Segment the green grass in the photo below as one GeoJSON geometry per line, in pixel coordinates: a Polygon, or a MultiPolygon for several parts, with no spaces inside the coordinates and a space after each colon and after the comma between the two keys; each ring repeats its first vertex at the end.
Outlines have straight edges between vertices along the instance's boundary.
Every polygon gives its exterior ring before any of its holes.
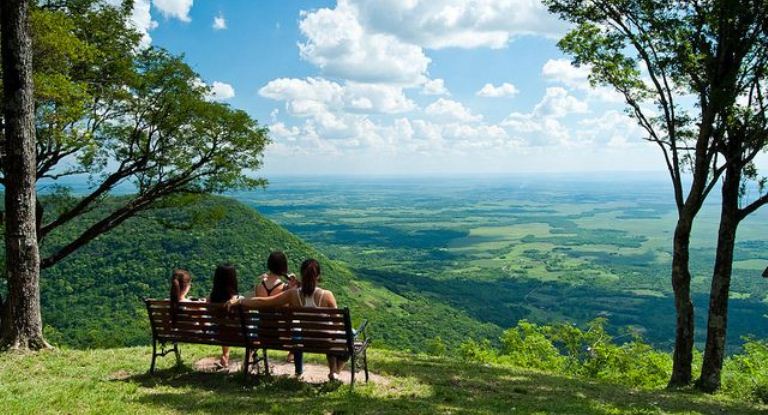
{"type": "MultiPolygon", "coordinates": [[[[150,355],[149,347],[83,351],[61,349],[26,355],[8,354],[0,355],[0,414],[83,413],[139,414],[210,413],[320,413],[406,413],[528,413],[617,414],[696,413],[707,414],[760,413],[768,408],[732,401],[721,395],[709,396],[690,392],[644,391],[535,371],[492,365],[465,364],[454,360],[375,350],[370,354],[371,370],[388,378],[387,384],[359,384],[352,393],[348,386],[313,385],[286,378],[246,382],[238,375],[196,372],[187,366],[175,368],[171,356],[160,361],[158,374],[150,376],[146,373],[150,355]]],[[[216,353],[216,347],[182,346],[182,353],[187,364],[216,353]]]]}

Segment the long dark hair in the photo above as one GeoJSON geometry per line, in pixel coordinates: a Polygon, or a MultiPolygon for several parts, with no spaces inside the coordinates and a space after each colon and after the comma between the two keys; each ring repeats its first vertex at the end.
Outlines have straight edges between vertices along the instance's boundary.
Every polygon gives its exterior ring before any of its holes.
{"type": "Polygon", "coordinates": [[[319,262],[314,259],[306,259],[301,265],[300,271],[302,280],[301,289],[303,295],[308,296],[312,295],[316,289],[318,280],[321,272],[319,262]]]}
{"type": "Polygon", "coordinates": [[[269,254],[267,261],[267,268],[272,274],[280,276],[287,276],[288,270],[288,264],[286,255],[280,251],[275,251],[269,254]]]}
{"type": "Polygon", "coordinates": [[[181,269],[174,269],[172,273],[170,292],[169,299],[170,297],[170,309],[172,322],[175,323],[177,312],[179,302],[180,302],[182,293],[187,290],[191,282],[191,276],[188,271],[181,269]]]}
{"type": "Polygon", "coordinates": [[[221,264],[216,269],[214,274],[212,290],[209,297],[211,303],[221,303],[229,301],[234,296],[238,295],[238,287],[235,267],[230,264],[221,264]]]}

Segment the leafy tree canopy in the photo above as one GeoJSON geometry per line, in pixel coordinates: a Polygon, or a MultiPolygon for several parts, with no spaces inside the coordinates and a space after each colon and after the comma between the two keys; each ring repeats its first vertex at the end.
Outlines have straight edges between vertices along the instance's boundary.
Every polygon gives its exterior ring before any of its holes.
{"type": "MultiPolygon", "coordinates": [[[[268,132],[245,112],[211,100],[209,88],[182,58],[157,47],[140,45],[141,36],[129,23],[132,1],[125,1],[117,7],[100,0],[41,1],[33,11],[31,22],[33,35],[37,146],[37,178],[55,181],[67,176],[81,175],[89,177],[90,189],[84,197],[73,197],[66,188],[54,185],[57,202],[53,211],[42,214],[38,232],[41,242],[56,228],[93,209],[118,185],[130,182],[137,192],[123,204],[108,211],[57,251],[42,259],[42,268],[51,266],[97,236],[112,229],[134,214],[180,193],[207,193],[261,186],[266,182],[249,174],[261,167],[263,149],[269,143],[268,132]]],[[[3,180],[3,164],[0,158],[0,184],[3,180]]]]}

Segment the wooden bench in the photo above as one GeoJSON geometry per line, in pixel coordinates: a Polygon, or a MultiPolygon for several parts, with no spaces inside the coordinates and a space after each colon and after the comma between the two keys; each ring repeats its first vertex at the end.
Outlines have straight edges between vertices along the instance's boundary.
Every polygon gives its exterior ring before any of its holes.
{"type": "Polygon", "coordinates": [[[284,308],[268,310],[252,310],[241,307],[228,313],[223,305],[203,302],[180,302],[173,319],[170,301],[147,299],[146,304],[152,332],[152,356],[150,373],[155,373],[156,358],[174,352],[178,364],[182,363],[178,343],[203,344],[236,347],[243,347],[245,351],[243,370],[247,378],[251,366],[263,361],[265,374],[270,375],[266,349],[350,356],[351,382],[354,386],[356,368],[363,368],[366,382],[369,377],[366,351],[370,341],[366,334],[367,320],[357,330],[353,330],[349,309],[301,308],[284,308]],[[263,349],[262,358],[255,352],[263,349]]]}
{"type": "MultiPolygon", "coordinates": [[[[244,367],[245,371],[250,364],[249,359],[252,350],[264,349],[325,354],[349,357],[351,384],[354,385],[356,368],[364,369],[365,381],[370,380],[367,361],[367,350],[371,339],[366,335],[367,319],[363,322],[357,330],[353,329],[348,308],[337,309],[319,308],[281,308],[266,310],[248,309],[239,307],[243,333],[247,340],[244,367]]],[[[269,375],[269,362],[265,352],[263,360],[265,373],[269,375]]]]}
{"type": "Polygon", "coordinates": [[[156,358],[174,352],[178,364],[182,363],[178,343],[203,344],[247,348],[247,341],[243,333],[240,319],[237,313],[229,313],[222,304],[192,301],[179,303],[175,315],[175,322],[171,310],[171,304],[169,300],[160,300],[146,299],[145,303],[147,307],[152,333],[152,356],[150,372],[154,374],[155,370],[156,358]],[[167,348],[168,344],[173,347],[167,348]]]}

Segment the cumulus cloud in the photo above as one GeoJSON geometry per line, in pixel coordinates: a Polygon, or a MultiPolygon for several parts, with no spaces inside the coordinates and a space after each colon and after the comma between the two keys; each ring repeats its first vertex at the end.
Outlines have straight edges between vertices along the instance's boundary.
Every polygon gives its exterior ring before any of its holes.
{"type": "Polygon", "coordinates": [[[577,132],[577,137],[587,144],[596,145],[603,145],[608,147],[619,148],[628,147],[642,143],[641,139],[648,134],[637,124],[636,120],[621,112],[614,110],[609,110],[598,117],[585,119],[579,122],[579,126],[586,128],[577,132]]]}
{"type": "Polygon", "coordinates": [[[424,95],[450,95],[448,90],[444,84],[444,79],[439,78],[427,80],[422,86],[421,93],[424,95]]]}
{"type": "Polygon", "coordinates": [[[426,71],[430,61],[421,48],[415,45],[402,42],[390,34],[368,32],[358,21],[355,8],[347,2],[342,0],[334,9],[323,8],[310,12],[302,12],[299,27],[306,40],[299,43],[300,54],[302,58],[317,66],[327,75],[362,82],[383,82],[415,85],[423,82],[426,78],[426,71]]]}
{"type": "Polygon", "coordinates": [[[588,105],[584,102],[571,95],[564,89],[560,87],[548,87],[546,91],[545,95],[541,101],[535,106],[533,112],[536,117],[544,117],[561,118],[572,113],[586,113],[588,110],[588,105]]]}
{"type": "Polygon", "coordinates": [[[531,135],[531,143],[542,145],[554,144],[561,145],[569,145],[571,136],[567,128],[558,120],[572,113],[585,113],[589,110],[587,104],[570,95],[563,87],[549,87],[540,102],[536,104],[531,112],[527,113],[514,112],[510,114],[502,121],[501,125],[519,133],[531,135]]]}
{"type": "Polygon", "coordinates": [[[498,86],[494,86],[494,85],[490,83],[486,83],[481,89],[476,92],[476,95],[482,97],[500,98],[501,97],[510,97],[514,96],[519,93],[519,90],[512,84],[505,82],[498,86]]]}
{"type": "Polygon", "coordinates": [[[502,48],[517,36],[530,34],[553,36],[564,32],[565,24],[548,13],[539,1],[529,0],[338,0],[335,7],[301,12],[299,27],[306,40],[299,43],[301,57],[320,68],[326,75],[364,82],[392,82],[413,85],[425,82],[430,61],[424,52],[424,48],[438,49],[448,47],[476,48],[481,47],[502,48]]]}
{"type": "Polygon", "coordinates": [[[449,47],[473,48],[480,47],[500,48],[505,46],[516,36],[535,34],[554,37],[565,32],[566,25],[548,12],[541,2],[533,0],[506,0],[502,1],[480,0],[339,0],[339,3],[353,8],[357,11],[360,21],[376,32],[390,33],[405,41],[425,47],[437,49],[449,47]]]}
{"type": "Polygon", "coordinates": [[[321,78],[310,77],[305,79],[287,78],[281,78],[273,80],[259,90],[259,94],[264,97],[285,102],[286,108],[292,115],[301,116],[315,116],[322,113],[348,111],[352,112],[393,114],[407,112],[416,108],[416,104],[405,96],[401,87],[384,84],[370,84],[347,81],[344,85],[321,78]]]}
{"type": "Polygon", "coordinates": [[[482,115],[478,114],[474,114],[460,102],[448,99],[440,98],[426,107],[425,112],[433,118],[450,121],[469,122],[479,121],[482,120],[482,115]]]}
{"type": "Polygon", "coordinates": [[[611,88],[601,86],[593,87],[590,83],[588,77],[591,70],[589,66],[574,66],[566,59],[549,59],[542,68],[542,76],[549,81],[560,83],[572,89],[582,91],[587,93],[588,97],[595,98],[609,102],[623,102],[623,96],[611,88]]]}
{"type": "Polygon", "coordinates": [[[189,12],[193,4],[193,0],[152,0],[153,5],[167,18],[175,18],[185,22],[190,22],[189,12]]]}
{"type": "Polygon", "coordinates": [[[219,13],[218,15],[214,17],[212,25],[213,30],[223,30],[227,29],[227,25],[226,20],[222,13],[219,13]]]}
{"type": "Polygon", "coordinates": [[[233,98],[235,95],[235,91],[232,85],[218,81],[214,81],[211,86],[210,98],[214,100],[227,100],[233,98]]]}

